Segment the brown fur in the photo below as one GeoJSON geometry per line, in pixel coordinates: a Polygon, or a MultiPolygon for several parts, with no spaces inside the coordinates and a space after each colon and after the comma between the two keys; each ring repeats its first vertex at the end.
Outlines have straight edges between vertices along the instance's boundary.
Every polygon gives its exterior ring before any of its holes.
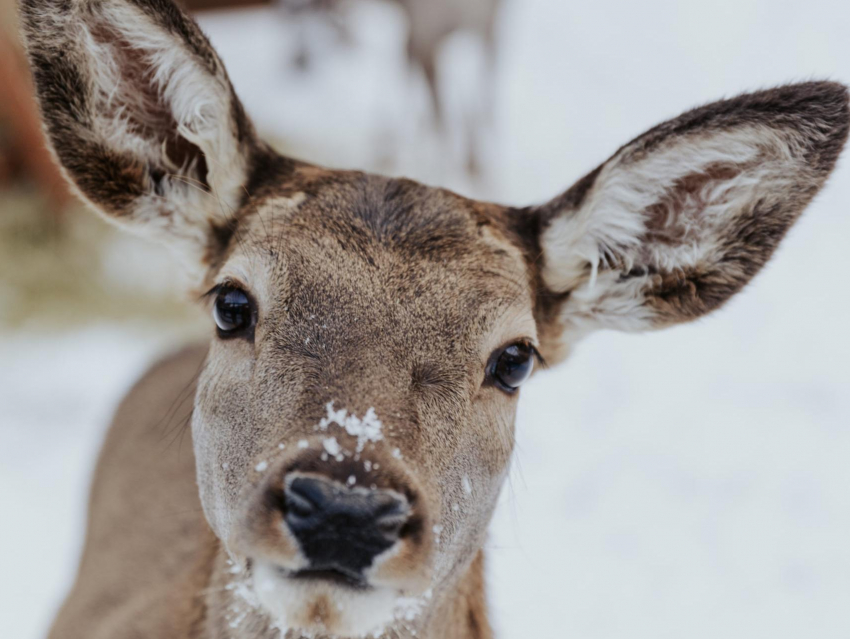
{"type": "MultiPolygon", "coordinates": [[[[102,451],[93,482],[85,549],[76,583],[54,623],[50,636],[63,639],[122,639],[156,637],[160,639],[211,639],[221,637],[222,614],[231,604],[232,592],[226,591],[228,570],[226,555],[204,519],[195,484],[194,460],[185,411],[191,411],[197,373],[206,356],[206,346],[185,349],[155,365],[126,397],[119,408],[102,451]]],[[[441,624],[439,638],[490,637],[483,594],[483,558],[479,554],[458,587],[458,596],[447,609],[450,618],[476,620],[477,633],[456,633],[467,625],[441,624]]],[[[276,639],[277,632],[260,624],[250,639],[276,639]]]]}
{"type": "MultiPolygon", "coordinates": [[[[76,583],[55,623],[51,637],[98,639],[274,639],[278,620],[287,624],[286,638],[355,634],[359,613],[381,593],[418,598],[418,613],[388,621],[388,639],[486,639],[491,636],[486,614],[482,545],[512,455],[517,394],[508,392],[494,377],[493,364],[506,346],[529,341],[552,362],[563,358],[575,340],[596,327],[642,330],[698,317],[721,305],[760,269],[833,168],[850,126],[846,88],[830,82],[793,85],[700,107],[643,134],[548,205],[519,209],[479,202],[407,180],[319,168],[278,156],[255,137],[217,57],[195,25],[167,0],[23,0],[26,35],[46,126],[57,156],[86,197],[117,222],[157,230],[157,237],[196,258],[200,287],[237,286],[253,300],[256,318],[246,333],[215,338],[156,365],[123,401],[106,441],[93,483],[86,545],[76,583]],[[99,23],[92,39],[110,41],[127,25],[102,23],[135,15],[124,2],[144,12],[143,34],[176,47],[196,84],[229,109],[206,116],[238,173],[228,174],[232,211],[193,210],[181,189],[166,189],[159,159],[94,124],[99,58],[71,35],[99,23]],[[320,578],[298,582],[304,549],[285,523],[285,486],[294,473],[397,495],[405,500],[405,525],[390,550],[375,557],[363,592],[320,578]],[[326,416],[340,409],[362,418],[372,410],[382,422],[381,438],[362,441],[326,416]],[[699,162],[731,141],[747,150],[729,160],[699,162]],[[663,176],[640,172],[672,149],[676,162],[659,162],[663,176]],[[270,599],[261,601],[263,570],[273,573],[270,599]],[[679,158],[698,168],[677,174],[679,158]],[[328,453],[328,437],[346,453],[328,453]],[[649,183],[655,200],[641,199],[649,183]]],[[[175,105],[151,78],[171,50],[140,54],[124,43],[110,43],[124,73],[125,101],[148,138],[175,140],[175,105]]],[[[185,169],[213,171],[219,157],[206,156],[185,169]]],[[[168,145],[172,153],[197,152],[168,145]]]]}

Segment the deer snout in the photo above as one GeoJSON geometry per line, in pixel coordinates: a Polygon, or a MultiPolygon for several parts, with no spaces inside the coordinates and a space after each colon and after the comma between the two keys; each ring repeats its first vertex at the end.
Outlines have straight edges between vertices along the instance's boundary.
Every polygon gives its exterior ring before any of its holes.
{"type": "Polygon", "coordinates": [[[259,482],[248,489],[237,532],[231,539],[231,546],[236,553],[250,558],[254,564],[268,567],[290,583],[311,580],[310,589],[319,582],[358,589],[390,588],[408,592],[421,592],[426,588],[433,567],[434,541],[431,501],[421,482],[397,454],[379,446],[357,450],[357,440],[342,438],[331,455],[325,437],[315,437],[290,449],[275,462],[261,466],[259,482]]]}
{"type": "Polygon", "coordinates": [[[376,557],[394,546],[405,532],[404,528],[410,517],[411,508],[407,498],[393,490],[344,485],[330,478],[291,472],[285,479],[283,507],[285,523],[297,541],[310,567],[301,573],[336,571],[349,578],[357,580],[362,578],[363,571],[371,566],[376,557]]]}

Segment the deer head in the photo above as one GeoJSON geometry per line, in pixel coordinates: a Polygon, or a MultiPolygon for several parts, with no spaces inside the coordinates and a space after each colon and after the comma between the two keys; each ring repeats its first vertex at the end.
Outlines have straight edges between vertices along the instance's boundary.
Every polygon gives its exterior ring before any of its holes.
{"type": "Polygon", "coordinates": [[[196,25],[168,0],[23,0],[25,34],[48,137],[59,161],[83,197],[108,220],[170,245],[189,267],[215,318],[207,360],[199,380],[192,425],[199,491],[207,520],[233,560],[253,575],[253,592],[268,623],[285,630],[353,636],[427,626],[440,601],[454,597],[479,551],[511,458],[518,390],[540,359],[555,364],[587,333],[602,328],[641,332],[695,319],[722,305],[758,272],[831,171],[848,134],[848,94],[843,86],[825,81],[791,85],[710,104],[659,125],[627,144],[562,195],[541,206],[518,209],[475,201],[407,180],[320,168],[279,156],[258,139],[218,57],[196,25]],[[407,618],[410,599],[419,597],[422,619],[407,618]]]}

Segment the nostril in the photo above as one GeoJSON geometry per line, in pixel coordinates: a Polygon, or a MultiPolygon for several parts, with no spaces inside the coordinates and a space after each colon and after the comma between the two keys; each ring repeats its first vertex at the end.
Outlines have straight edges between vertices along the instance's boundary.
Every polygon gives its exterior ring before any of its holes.
{"type": "Polygon", "coordinates": [[[399,538],[402,528],[408,520],[410,515],[410,509],[407,502],[391,494],[385,493],[377,496],[374,511],[374,526],[389,540],[395,540],[399,538]]]}
{"type": "Polygon", "coordinates": [[[329,500],[323,489],[324,484],[308,478],[296,477],[285,483],[284,496],[284,511],[286,520],[292,528],[299,528],[305,525],[316,515],[321,513],[329,500]]]}
{"type": "Polygon", "coordinates": [[[370,495],[371,506],[374,511],[376,517],[389,517],[393,516],[406,515],[409,509],[408,503],[401,497],[396,495],[388,491],[383,492],[375,492],[370,495]]]}
{"type": "Polygon", "coordinates": [[[332,487],[327,482],[313,478],[297,476],[286,482],[287,494],[313,505],[320,507],[331,498],[332,487]]]}
{"type": "Polygon", "coordinates": [[[375,523],[376,528],[388,539],[398,539],[402,528],[407,520],[407,514],[401,515],[389,516],[378,518],[375,523]]]}
{"type": "Polygon", "coordinates": [[[286,524],[295,537],[305,557],[309,560],[311,569],[334,569],[347,571],[353,574],[360,572],[371,564],[374,557],[396,544],[403,536],[411,521],[411,506],[402,494],[388,489],[369,489],[347,486],[328,478],[299,474],[288,475],[284,483],[283,513],[286,524]]]}
{"type": "Polygon", "coordinates": [[[316,509],[314,504],[303,495],[288,488],[285,492],[285,507],[287,512],[302,517],[308,517],[315,513],[316,509]]]}

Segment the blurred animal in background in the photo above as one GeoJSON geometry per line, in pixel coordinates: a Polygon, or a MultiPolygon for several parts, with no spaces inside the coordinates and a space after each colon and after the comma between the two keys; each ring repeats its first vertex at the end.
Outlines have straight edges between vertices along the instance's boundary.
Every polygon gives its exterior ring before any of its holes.
{"type": "Polygon", "coordinates": [[[407,42],[407,55],[412,69],[420,69],[425,78],[432,103],[435,124],[439,133],[444,133],[446,116],[438,75],[438,57],[441,45],[455,32],[465,31],[477,36],[483,46],[484,64],[479,77],[475,103],[464,116],[464,126],[467,145],[467,169],[471,175],[477,175],[480,169],[481,137],[492,122],[495,78],[496,45],[494,30],[501,0],[396,0],[406,13],[410,26],[407,42]]]}
{"type": "Polygon", "coordinates": [[[352,43],[352,34],[346,22],[344,8],[345,0],[277,0],[277,4],[284,14],[286,20],[298,24],[297,35],[292,62],[297,69],[305,71],[312,65],[315,49],[313,45],[313,40],[317,33],[316,27],[329,31],[334,39],[339,43],[348,45],[352,43]]]}
{"type": "MultiPolygon", "coordinates": [[[[445,138],[448,115],[439,77],[439,57],[442,46],[450,36],[462,32],[474,36],[481,46],[483,60],[476,81],[473,104],[466,105],[460,124],[466,147],[466,166],[471,176],[478,175],[481,163],[482,138],[492,121],[494,96],[496,51],[495,28],[501,0],[385,0],[401,8],[408,25],[405,49],[410,70],[417,77],[424,79],[429,98],[432,122],[436,134],[445,138]]],[[[277,0],[287,18],[299,22],[298,37],[293,62],[298,69],[309,69],[314,52],[310,41],[322,25],[334,35],[337,41],[350,44],[354,41],[346,22],[346,9],[354,0],[277,0]]]]}

